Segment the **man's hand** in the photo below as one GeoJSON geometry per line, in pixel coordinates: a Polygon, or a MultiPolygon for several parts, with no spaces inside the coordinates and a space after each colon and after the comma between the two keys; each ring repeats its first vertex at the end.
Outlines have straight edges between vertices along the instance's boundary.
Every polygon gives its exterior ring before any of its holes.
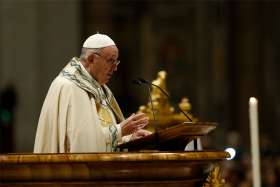
{"type": "Polygon", "coordinates": [[[133,133],[143,128],[148,124],[149,120],[149,119],[146,114],[142,113],[137,113],[139,114],[132,114],[131,116],[120,123],[122,132],[122,136],[125,136],[133,133]]]}
{"type": "Polygon", "coordinates": [[[129,141],[134,140],[145,137],[146,136],[152,134],[151,132],[143,129],[139,129],[139,130],[133,133],[130,139],[131,140],[129,141]]]}

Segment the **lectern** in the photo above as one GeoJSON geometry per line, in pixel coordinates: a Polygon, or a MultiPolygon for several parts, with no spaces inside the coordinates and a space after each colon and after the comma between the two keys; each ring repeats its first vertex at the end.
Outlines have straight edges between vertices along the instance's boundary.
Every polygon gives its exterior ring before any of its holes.
{"type": "Polygon", "coordinates": [[[103,153],[60,154],[10,154],[0,155],[0,186],[66,186],[78,186],[82,187],[87,186],[100,186],[104,187],[123,186],[141,186],[146,187],[158,185],[172,187],[178,186],[191,187],[212,186],[216,187],[223,186],[224,182],[221,176],[221,172],[218,164],[229,156],[228,152],[218,151],[179,151],[182,145],[196,137],[202,136],[215,128],[215,124],[211,123],[183,123],[176,126],[162,130],[142,139],[137,140],[118,146],[123,150],[127,149],[131,152],[103,153]],[[171,151],[167,151],[169,146],[174,146],[171,151]],[[175,144],[182,141],[185,142],[181,144],[175,144]]]}

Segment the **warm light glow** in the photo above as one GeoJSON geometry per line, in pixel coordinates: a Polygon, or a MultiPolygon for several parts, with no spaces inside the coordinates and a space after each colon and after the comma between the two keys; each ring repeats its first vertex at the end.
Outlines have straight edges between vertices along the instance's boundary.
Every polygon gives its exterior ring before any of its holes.
{"type": "Polygon", "coordinates": [[[227,158],[227,160],[231,160],[234,159],[234,158],[236,154],[236,152],[234,148],[227,148],[224,150],[230,154],[230,158],[227,158]]]}
{"type": "Polygon", "coordinates": [[[251,104],[256,104],[258,102],[256,98],[254,97],[250,97],[249,102],[251,104]]]}

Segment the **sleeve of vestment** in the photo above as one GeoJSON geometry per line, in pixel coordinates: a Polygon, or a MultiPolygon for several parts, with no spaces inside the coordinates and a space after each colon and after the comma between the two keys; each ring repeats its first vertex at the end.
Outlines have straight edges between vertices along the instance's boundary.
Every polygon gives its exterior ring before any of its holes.
{"type": "Polygon", "coordinates": [[[67,152],[65,142],[66,138],[67,118],[68,109],[70,96],[69,88],[67,80],[57,77],[53,82],[50,87],[42,108],[38,124],[35,141],[34,150],[35,153],[60,153],[67,152]]]}

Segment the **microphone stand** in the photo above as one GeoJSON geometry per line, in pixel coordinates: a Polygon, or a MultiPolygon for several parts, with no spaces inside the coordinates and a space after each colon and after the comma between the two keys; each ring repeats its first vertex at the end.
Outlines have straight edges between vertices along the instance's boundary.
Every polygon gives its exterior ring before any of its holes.
{"type": "MultiPolygon", "coordinates": [[[[151,106],[153,118],[154,122],[156,122],[155,113],[152,99],[151,94],[151,85],[147,85],[149,95],[151,106]]],[[[160,150],[160,146],[159,139],[158,129],[157,125],[154,125],[155,131],[155,145],[157,150],[160,150]]]]}
{"type": "Polygon", "coordinates": [[[151,86],[149,85],[147,86],[150,100],[152,112],[154,121],[155,121],[155,116],[153,103],[151,95],[151,86]]]}
{"type": "MultiPolygon", "coordinates": [[[[144,85],[146,85],[148,89],[149,99],[150,101],[149,102],[151,103],[151,107],[153,118],[153,119],[156,123],[155,113],[152,99],[151,94],[151,85],[147,84],[144,85]]],[[[158,129],[157,125],[154,125],[155,131],[155,143],[156,149],[160,150],[160,146],[159,139],[158,129]]],[[[142,85],[142,82],[138,80],[134,80],[131,82],[138,85],[142,85]]]]}

